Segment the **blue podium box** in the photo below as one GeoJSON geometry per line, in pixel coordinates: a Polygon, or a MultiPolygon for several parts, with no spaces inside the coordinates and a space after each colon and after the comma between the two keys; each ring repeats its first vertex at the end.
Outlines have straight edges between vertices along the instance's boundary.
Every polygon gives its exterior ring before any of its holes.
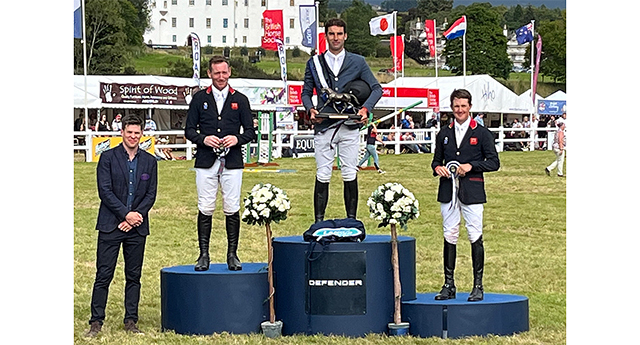
{"type": "Polygon", "coordinates": [[[268,268],[267,263],[242,263],[242,271],[228,271],[227,264],[213,263],[208,271],[194,271],[194,265],[175,266],[161,269],[161,318],[163,330],[172,330],[180,334],[209,335],[215,333],[226,332],[238,334],[260,333],[260,323],[269,319],[268,302],[268,268]]]}
{"type": "Polygon", "coordinates": [[[414,301],[402,301],[402,310],[403,320],[410,323],[410,334],[421,337],[459,338],[469,336],[504,335],[511,335],[529,330],[529,313],[528,298],[524,296],[507,294],[485,293],[483,301],[473,302],[466,301],[470,293],[457,292],[456,299],[442,300],[435,300],[436,293],[419,293],[414,301]]]}
{"type": "MultiPolygon", "coordinates": [[[[394,297],[393,292],[393,273],[391,263],[391,237],[387,235],[368,235],[363,242],[333,242],[324,247],[318,243],[313,246],[303,240],[302,236],[278,237],[273,239],[273,266],[274,274],[276,319],[283,321],[282,335],[305,334],[330,334],[350,336],[364,336],[368,333],[387,333],[387,323],[393,322],[394,297]]],[[[399,261],[403,300],[408,301],[416,298],[415,287],[415,238],[404,236],[398,236],[399,261]]]]}

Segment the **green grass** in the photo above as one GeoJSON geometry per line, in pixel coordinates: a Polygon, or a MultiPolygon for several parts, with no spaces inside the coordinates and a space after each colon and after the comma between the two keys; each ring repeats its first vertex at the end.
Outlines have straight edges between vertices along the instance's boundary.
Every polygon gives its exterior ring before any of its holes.
{"type": "MultiPolygon", "coordinates": [[[[566,179],[546,176],[543,170],[556,156],[550,151],[500,153],[501,170],[486,175],[488,202],[485,206],[485,224],[484,233],[486,260],[484,284],[487,292],[525,295],[529,298],[530,318],[530,331],[511,336],[472,337],[458,340],[433,338],[392,338],[382,335],[371,335],[357,339],[334,336],[286,336],[279,339],[268,339],[260,334],[244,335],[216,334],[208,336],[188,336],[161,331],[160,300],[160,268],[178,265],[194,264],[198,253],[196,226],[197,209],[193,165],[191,161],[159,161],[159,184],[157,201],[150,214],[151,234],[148,238],[143,269],[139,327],[145,332],[145,336],[134,337],[122,331],[124,275],[121,254],[111,287],[106,311],[107,317],[101,336],[93,340],[82,338],[89,325],[91,292],[95,271],[96,238],[95,223],[99,204],[95,180],[96,163],[74,162],[74,340],[78,344],[374,344],[566,344],[566,179]]],[[[361,171],[358,176],[360,193],[358,215],[365,224],[368,234],[389,234],[389,228],[380,228],[368,215],[366,199],[379,184],[398,181],[415,194],[420,204],[421,217],[409,223],[408,231],[399,234],[416,237],[416,278],[417,292],[437,292],[442,284],[442,235],[439,205],[436,201],[437,181],[429,169],[432,154],[381,155],[381,166],[388,174],[380,175],[373,171],[361,171]]],[[[244,173],[243,196],[257,183],[269,182],[285,190],[293,204],[288,219],[271,227],[275,236],[301,235],[313,221],[312,193],[315,174],[315,162],[313,158],[275,160],[281,169],[296,169],[296,173],[280,174],[244,173]]],[[[264,227],[241,224],[239,256],[243,262],[266,262],[267,257],[264,227]]],[[[460,291],[470,291],[472,281],[470,249],[465,230],[461,229],[456,274],[456,282],[460,291]]],[[[333,172],[327,218],[344,217],[340,171],[333,172]]],[[[225,262],[226,239],[222,231],[216,237],[215,230],[211,245],[212,262],[225,262]]],[[[214,229],[225,229],[219,200],[213,219],[214,229]]]]}

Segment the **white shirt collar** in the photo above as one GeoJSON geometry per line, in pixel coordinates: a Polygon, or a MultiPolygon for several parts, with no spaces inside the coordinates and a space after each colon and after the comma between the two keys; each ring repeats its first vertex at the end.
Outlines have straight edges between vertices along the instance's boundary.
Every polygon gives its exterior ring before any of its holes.
{"type": "Polygon", "coordinates": [[[216,100],[217,101],[221,99],[223,100],[226,99],[227,96],[229,91],[229,85],[227,84],[222,90],[218,90],[216,87],[212,86],[212,90],[214,97],[216,100]]]}
{"type": "Polygon", "coordinates": [[[326,55],[330,58],[329,61],[327,61],[330,65],[330,67],[335,75],[337,75],[340,70],[341,67],[345,57],[346,53],[345,49],[343,49],[336,55],[335,55],[328,50],[326,51],[326,55]]]}
{"type": "Polygon", "coordinates": [[[470,124],[471,116],[469,116],[466,121],[461,124],[454,120],[454,126],[456,130],[456,131],[460,131],[465,134],[470,124]]]}

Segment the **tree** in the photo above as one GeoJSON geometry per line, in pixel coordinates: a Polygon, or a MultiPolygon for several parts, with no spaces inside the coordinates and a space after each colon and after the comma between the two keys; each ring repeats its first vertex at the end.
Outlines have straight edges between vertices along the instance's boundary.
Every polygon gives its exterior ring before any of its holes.
{"type": "MultiPolygon", "coordinates": [[[[504,35],[500,26],[502,19],[498,12],[491,9],[490,3],[474,3],[465,9],[467,19],[466,42],[466,66],[467,74],[488,74],[495,77],[508,78],[512,65],[506,52],[507,39],[504,35]]],[[[452,72],[458,75],[463,75],[462,37],[447,41],[444,53],[448,66],[452,67],[452,72]]],[[[457,19],[465,13],[453,13],[458,15],[452,18],[457,19]]]]}
{"type": "MultiPolygon", "coordinates": [[[[543,21],[538,25],[536,30],[542,38],[542,52],[539,70],[541,74],[553,77],[556,82],[566,80],[566,21],[564,16],[563,20],[547,21],[543,21]]],[[[566,9],[564,13],[566,17],[566,9]]]]}
{"type": "Polygon", "coordinates": [[[372,9],[370,5],[365,3],[360,0],[353,0],[352,5],[341,14],[341,18],[347,23],[347,33],[348,39],[345,43],[345,49],[348,51],[365,56],[370,56],[374,54],[377,45],[379,44],[380,40],[377,36],[370,35],[369,20],[378,14],[372,9]]]}

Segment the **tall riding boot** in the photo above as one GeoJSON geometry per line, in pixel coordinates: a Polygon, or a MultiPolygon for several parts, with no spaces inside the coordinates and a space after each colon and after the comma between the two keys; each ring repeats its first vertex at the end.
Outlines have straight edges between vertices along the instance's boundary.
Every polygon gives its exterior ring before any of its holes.
{"type": "Polygon", "coordinates": [[[347,218],[351,218],[356,219],[358,202],[358,184],[357,178],[352,181],[344,181],[344,193],[343,191],[346,214],[347,218]]]}
{"type": "Polygon", "coordinates": [[[445,238],[444,242],[443,255],[444,271],[445,281],[440,292],[435,296],[435,300],[439,300],[456,299],[456,289],[454,281],[454,274],[456,259],[456,245],[447,242],[445,238]]]}
{"type": "Polygon", "coordinates": [[[212,224],[212,216],[204,215],[201,211],[198,214],[197,222],[198,242],[200,251],[200,255],[195,266],[195,271],[205,271],[209,269],[210,262],[209,251],[209,246],[212,224]]]}
{"type": "Polygon", "coordinates": [[[484,293],[483,292],[483,283],[482,283],[484,263],[484,249],[482,235],[480,238],[471,244],[472,254],[472,261],[474,280],[474,286],[469,296],[468,301],[482,301],[484,293]]]}
{"type": "Polygon", "coordinates": [[[316,179],[315,183],[314,194],[314,203],[315,223],[317,223],[324,220],[324,217],[329,195],[329,183],[325,183],[321,182],[316,179]]]}
{"type": "Polygon", "coordinates": [[[227,262],[229,270],[234,271],[242,270],[241,262],[237,256],[237,250],[239,241],[240,223],[240,217],[239,212],[234,213],[234,214],[226,216],[225,219],[228,245],[227,252],[227,262]]]}

